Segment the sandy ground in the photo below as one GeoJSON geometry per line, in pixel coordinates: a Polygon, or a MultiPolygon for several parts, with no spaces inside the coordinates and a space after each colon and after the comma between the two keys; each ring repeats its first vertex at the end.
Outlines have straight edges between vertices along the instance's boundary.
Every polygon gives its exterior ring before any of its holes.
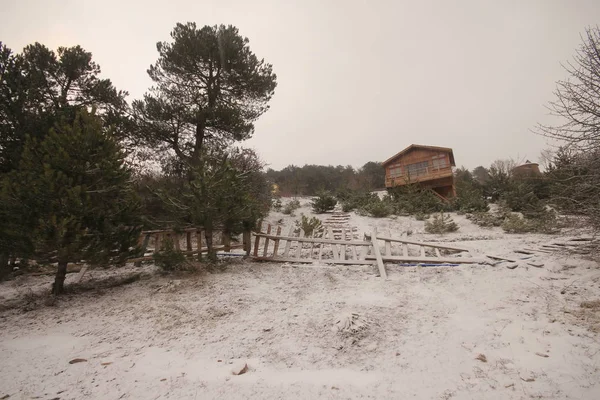
{"type": "MultiPolygon", "coordinates": [[[[152,265],[143,267],[142,279],[127,285],[66,295],[54,303],[35,296],[48,289],[50,277],[25,277],[0,284],[0,305],[24,298],[22,305],[0,312],[0,398],[21,399],[354,399],[600,399],[600,308],[582,308],[580,304],[600,299],[600,269],[596,263],[566,254],[541,254],[534,261],[545,265],[539,269],[520,262],[516,269],[507,269],[505,265],[462,265],[458,267],[403,267],[388,265],[388,281],[378,279],[373,266],[302,266],[232,260],[219,272],[161,276],[152,265]],[[248,364],[247,373],[232,376],[232,370],[248,364]],[[348,329],[342,328],[349,319],[356,323],[348,329]],[[69,364],[76,357],[87,361],[69,364]]],[[[362,233],[377,225],[379,231],[395,233],[410,229],[414,240],[454,241],[480,252],[516,256],[511,250],[557,241],[557,236],[531,235],[506,235],[498,229],[481,229],[460,216],[453,216],[462,230],[445,236],[423,234],[423,223],[410,218],[374,219],[352,215],[351,221],[362,233]]],[[[125,276],[139,271],[132,266],[119,270],[92,271],[81,282],[87,284],[111,276],[125,276]]],[[[287,224],[309,210],[306,206],[293,217],[273,213],[268,220],[287,224]]]]}

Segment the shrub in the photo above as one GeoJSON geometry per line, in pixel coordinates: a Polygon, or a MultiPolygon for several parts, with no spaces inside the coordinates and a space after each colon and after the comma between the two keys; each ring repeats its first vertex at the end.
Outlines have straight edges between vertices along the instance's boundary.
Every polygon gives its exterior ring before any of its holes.
{"type": "Polygon", "coordinates": [[[171,238],[167,238],[163,243],[163,247],[162,251],[157,251],[153,254],[153,258],[156,266],[162,269],[163,271],[168,272],[179,269],[182,269],[187,262],[183,253],[175,249],[173,241],[171,238]]]}
{"type": "Polygon", "coordinates": [[[545,210],[544,212],[540,213],[534,218],[523,217],[515,213],[511,213],[506,217],[501,226],[506,233],[540,233],[551,234],[559,232],[556,214],[553,210],[545,210]]]}
{"type": "Polygon", "coordinates": [[[422,213],[426,214],[436,212],[440,212],[445,210],[449,207],[430,190],[423,190],[415,184],[411,184],[393,188],[389,190],[392,205],[396,214],[413,215],[418,213],[422,213]]]}
{"type": "Polygon", "coordinates": [[[342,209],[344,212],[348,212],[365,207],[369,203],[373,201],[379,200],[378,195],[373,193],[367,192],[355,192],[348,194],[341,200],[342,209]]]}
{"type": "Polygon", "coordinates": [[[274,199],[273,204],[272,202],[272,207],[274,211],[280,212],[281,211],[283,206],[282,203],[281,198],[277,197],[279,198],[274,199]]]}
{"type": "Polygon", "coordinates": [[[458,225],[454,222],[450,216],[442,212],[433,216],[433,220],[425,222],[425,231],[428,233],[435,233],[440,234],[457,231],[459,229],[458,225]]]}
{"type": "Polygon", "coordinates": [[[415,215],[415,219],[419,221],[424,221],[430,218],[430,215],[419,212],[415,215]]]}
{"type": "Polygon", "coordinates": [[[359,212],[363,215],[367,215],[376,218],[381,218],[386,217],[393,213],[394,210],[389,198],[388,196],[382,200],[378,196],[374,196],[376,197],[371,198],[369,202],[362,206],[359,212]]]}
{"type": "Polygon", "coordinates": [[[315,217],[309,218],[303,214],[301,214],[301,220],[296,220],[295,223],[296,227],[296,231],[299,231],[301,228],[304,232],[304,237],[310,237],[314,231],[315,235],[318,231],[322,229],[322,224],[321,220],[315,217]]]}
{"type": "Polygon", "coordinates": [[[337,203],[336,198],[326,192],[321,193],[315,198],[311,201],[313,211],[318,214],[324,213],[333,210],[337,203]]]}
{"type": "Polygon", "coordinates": [[[289,201],[282,210],[283,214],[290,215],[294,216],[294,211],[300,208],[300,203],[298,199],[294,199],[290,201],[289,201]]]}
{"type": "Polygon", "coordinates": [[[470,213],[475,212],[487,211],[490,210],[484,197],[483,192],[472,183],[468,182],[460,181],[456,184],[457,196],[452,199],[451,204],[452,209],[457,211],[470,213]]]}
{"type": "Polygon", "coordinates": [[[506,216],[497,213],[485,212],[475,212],[470,214],[467,214],[467,218],[477,225],[483,227],[497,227],[501,226],[506,216]]]}

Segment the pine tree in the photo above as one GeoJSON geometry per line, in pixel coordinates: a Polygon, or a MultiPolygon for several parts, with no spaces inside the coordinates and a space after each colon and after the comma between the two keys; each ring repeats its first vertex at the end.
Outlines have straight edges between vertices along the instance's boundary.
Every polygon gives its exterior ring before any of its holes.
{"type": "Polygon", "coordinates": [[[160,59],[147,71],[155,85],[142,101],[134,101],[133,106],[141,126],[140,132],[145,143],[155,148],[172,150],[180,160],[194,167],[198,167],[208,147],[223,149],[229,143],[250,138],[254,129],[254,121],[268,109],[268,103],[276,86],[276,78],[271,65],[259,59],[250,51],[248,39],[241,36],[234,26],[208,26],[198,29],[195,23],[177,23],[171,34],[173,43],[163,42],[156,44],[160,59]]]}
{"type": "Polygon", "coordinates": [[[103,128],[101,119],[92,113],[81,110],[72,122],[65,120],[50,131],[42,141],[29,138],[26,142],[19,168],[9,175],[8,193],[15,203],[21,204],[18,215],[30,217],[25,221],[31,230],[31,236],[37,257],[58,262],[58,268],[52,292],[59,295],[62,291],[68,263],[84,260],[88,263],[115,262],[121,261],[134,247],[139,234],[140,222],[138,213],[139,203],[131,188],[129,171],[125,165],[125,155],[111,133],[103,128]]]}

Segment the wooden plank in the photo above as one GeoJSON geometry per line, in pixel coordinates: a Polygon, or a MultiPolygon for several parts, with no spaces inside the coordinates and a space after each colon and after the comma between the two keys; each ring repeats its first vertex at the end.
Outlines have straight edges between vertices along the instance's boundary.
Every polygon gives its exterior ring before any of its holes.
{"type": "MultiPolygon", "coordinates": [[[[280,242],[280,239],[276,239],[275,238],[274,243],[273,257],[276,257],[277,255],[280,242]]],[[[278,226],[276,233],[276,236],[280,236],[281,232],[281,226],[278,226]]]]}
{"type": "MultiPolygon", "coordinates": [[[[408,244],[405,242],[402,243],[402,248],[403,256],[407,257],[408,255],[408,244]]],[[[405,239],[406,241],[407,233],[408,232],[404,232],[402,235],[403,239],[405,239]]]]}
{"type": "Polygon", "coordinates": [[[186,234],[186,251],[191,251],[192,249],[192,244],[191,237],[192,231],[187,231],[186,234]]]}
{"type": "Polygon", "coordinates": [[[440,249],[436,247],[435,250],[436,257],[441,257],[440,250],[440,249]]]}
{"type": "Polygon", "coordinates": [[[284,257],[287,257],[289,253],[292,241],[291,239],[294,231],[294,227],[292,226],[290,226],[289,232],[287,237],[286,240],[286,244],[284,252],[284,257]]]}
{"type": "Polygon", "coordinates": [[[328,241],[332,244],[331,246],[334,260],[339,260],[339,251],[338,244],[337,246],[338,241],[334,240],[333,228],[329,225],[329,234],[330,240],[328,241]]]}
{"type": "MultiPolygon", "coordinates": [[[[299,241],[298,243],[296,255],[296,258],[299,259],[301,258],[302,250],[303,246],[303,242],[301,242],[299,241]]],[[[304,236],[304,230],[302,229],[300,229],[299,236],[299,238],[304,236]]]]}
{"type": "MultiPolygon", "coordinates": [[[[485,263],[489,261],[484,258],[464,257],[427,257],[411,256],[407,257],[401,256],[384,256],[381,258],[385,261],[410,262],[419,263],[442,263],[465,264],[474,264],[485,263]]],[[[377,258],[373,256],[367,256],[366,259],[369,260],[373,260],[377,258]]]]}
{"type": "Polygon", "coordinates": [[[344,242],[339,240],[335,240],[318,238],[310,238],[287,236],[282,236],[278,237],[274,235],[267,234],[261,233],[254,233],[255,236],[264,238],[275,239],[287,240],[289,238],[293,240],[293,241],[306,242],[322,243],[329,244],[341,244],[361,246],[365,246],[370,247],[371,243],[367,241],[357,241],[353,240],[353,241],[344,242]]]}
{"type": "Polygon", "coordinates": [[[507,261],[512,262],[517,262],[517,260],[512,259],[504,257],[497,256],[493,255],[486,254],[486,258],[487,257],[494,259],[507,261]]]}
{"type": "MultiPolygon", "coordinates": [[[[140,240],[141,239],[143,235],[143,240],[140,247],[140,256],[144,257],[148,246],[151,235],[149,234],[143,234],[140,236],[140,240]]],[[[141,261],[135,263],[136,268],[141,266],[141,261]]]]}
{"type": "MultiPolygon", "coordinates": [[[[144,261],[151,260],[153,259],[153,255],[149,255],[149,256],[140,257],[128,259],[127,260],[128,263],[134,263],[140,261],[144,261]]],[[[197,248],[196,250],[188,251],[182,251],[181,253],[185,255],[198,253],[198,252],[197,248]]],[[[212,248],[216,251],[219,251],[224,250],[224,246],[215,246],[212,248]]],[[[231,248],[234,249],[239,249],[243,248],[243,244],[239,244],[237,245],[232,245],[231,248]]],[[[207,247],[204,247],[200,249],[200,253],[205,253],[209,250],[208,249],[207,247]]]]}
{"type": "MultiPolygon", "coordinates": [[[[343,260],[347,259],[346,258],[346,245],[344,244],[342,245],[341,246],[340,259],[343,260]]],[[[344,242],[346,241],[346,229],[344,228],[342,228],[342,235],[341,237],[344,242]]]]}
{"type": "Polygon", "coordinates": [[[244,231],[243,234],[243,247],[245,252],[247,256],[249,256],[251,251],[251,231],[244,231]]]}
{"type": "Polygon", "coordinates": [[[378,236],[377,239],[382,240],[388,240],[392,242],[396,242],[410,244],[420,246],[432,247],[433,248],[437,247],[441,249],[445,249],[459,251],[470,251],[470,249],[453,246],[448,245],[444,244],[431,243],[427,242],[420,242],[403,239],[398,239],[381,236],[378,236]]]}
{"type": "Polygon", "coordinates": [[[331,259],[318,261],[313,259],[300,259],[288,257],[278,257],[274,258],[270,257],[253,257],[253,260],[260,261],[288,262],[295,263],[312,263],[329,264],[352,265],[376,265],[376,261],[358,260],[335,260],[331,259]]]}
{"type": "Polygon", "coordinates": [[[421,257],[426,257],[425,248],[424,246],[420,246],[420,251],[421,257]]]}
{"type": "Polygon", "coordinates": [[[180,244],[180,238],[178,233],[173,233],[172,238],[173,236],[173,241],[174,247],[176,251],[181,251],[180,244]]]}
{"type": "MultiPolygon", "coordinates": [[[[311,242],[311,244],[309,254],[309,258],[312,258],[315,242],[311,242]]],[[[313,239],[314,239],[315,234],[315,230],[314,229],[312,230],[310,238],[313,239]]]]}
{"type": "Polygon", "coordinates": [[[231,240],[231,236],[227,233],[225,232],[221,232],[221,238],[222,244],[225,248],[225,251],[229,251],[230,250],[231,240]]]}
{"type": "Polygon", "coordinates": [[[74,280],[75,283],[79,283],[82,279],[88,269],[88,265],[84,265],[76,276],[74,280]]]}
{"type": "MultiPolygon", "coordinates": [[[[269,237],[265,238],[264,248],[263,252],[263,256],[267,256],[269,241],[269,237]]],[[[271,232],[271,224],[268,224],[267,229],[267,234],[270,234],[271,232]]]]}
{"type": "MultiPolygon", "coordinates": [[[[387,279],[387,275],[379,247],[377,240],[377,233],[376,228],[374,228],[372,234],[371,238],[373,249],[377,263],[381,278],[386,279],[387,279]]],[[[370,257],[366,257],[367,260],[370,257]]]]}
{"type": "Polygon", "coordinates": [[[159,251],[160,251],[161,247],[161,233],[157,233],[155,236],[155,240],[154,251],[155,253],[159,251]]]}
{"type": "MultiPolygon", "coordinates": [[[[391,256],[391,242],[389,240],[385,240],[385,252],[387,256],[391,256]]],[[[391,236],[391,234],[388,230],[388,235],[391,236]]]]}

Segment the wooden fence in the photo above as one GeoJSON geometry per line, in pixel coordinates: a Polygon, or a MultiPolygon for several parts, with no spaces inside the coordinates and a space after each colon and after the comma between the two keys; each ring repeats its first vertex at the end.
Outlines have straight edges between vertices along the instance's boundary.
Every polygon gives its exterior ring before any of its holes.
{"type": "MultiPolygon", "coordinates": [[[[139,266],[142,261],[152,260],[155,253],[163,250],[164,243],[170,239],[173,243],[174,249],[182,253],[191,257],[203,254],[208,253],[209,249],[206,244],[205,231],[203,228],[189,228],[181,230],[161,230],[143,231],[140,236],[138,243],[140,250],[140,257],[127,260],[139,266]]],[[[213,245],[212,249],[215,251],[230,251],[234,249],[244,249],[248,256],[251,251],[251,234],[249,231],[242,234],[242,241],[240,242],[238,237],[233,237],[223,232],[223,229],[214,229],[212,233],[213,239],[213,245]]]]}
{"type": "Polygon", "coordinates": [[[489,262],[488,257],[474,257],[468,249],[456,246],[439,243],[430,243],[408,240],[405,236],[401,238],[394,238],[379,235],[376,230],[362,240],[358,240],[353,237],[352,230],[347,228],[342,228],[341,239],[337,239],[332,226],[326,226],[306,237],[305,233],[300,229],[289,228],[287,236],[281,234],[282,226],[274,227],[267,223],[266,231],[254,233],[253,259],[260,261],[307,263],[319,262],[327,264],[368,265],[377,265],[381,277],[387,278],[384,262],[403,263],[432,264],[454,263],[459,264],[472,263],[484,263],[489,262]]]}

